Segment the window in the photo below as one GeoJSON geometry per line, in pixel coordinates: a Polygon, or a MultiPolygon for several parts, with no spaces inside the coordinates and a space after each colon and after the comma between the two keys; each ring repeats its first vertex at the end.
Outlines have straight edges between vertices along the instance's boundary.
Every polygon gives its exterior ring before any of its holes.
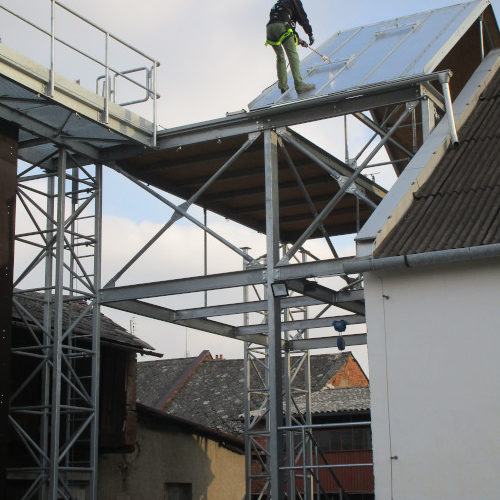
{"type": "Polygon", "coordinates": [[[316,439],[322,451],[338,451],[361,450],[372,450],[371,433],[371,429],[368,427],[345,427],[343,428],[327,429],[314,432],[316,439]]]}
{"type": "Polygon", "coordinates": [[[165,483],[165,489],[164,500],[192,500],[192,487],[191,483],[165,483]]]}

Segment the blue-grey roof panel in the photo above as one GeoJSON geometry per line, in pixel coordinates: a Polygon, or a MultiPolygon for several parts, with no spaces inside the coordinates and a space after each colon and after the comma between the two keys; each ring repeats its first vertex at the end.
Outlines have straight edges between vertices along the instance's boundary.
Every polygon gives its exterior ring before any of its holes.
{"type": "Polygon", "coordinates": [[[443,58],[472,24],[490,4],[489,0],[476,0],[471,2],[464,3],[398,18],[337,33],[317,48],[318,52],[326,56],[329,60],[325,62],[319,55],[311,52],[301,63],[301,71],[305,81],[316,85],[316,89],[299,97],[293,88],[293,80],[289,71],[290,91],[281,95],[276,82],[248,105],[251,110],[290,102],[295,100],[319,97],[369,85],[386,82],[405,77],[432,72],[443,58]]]}

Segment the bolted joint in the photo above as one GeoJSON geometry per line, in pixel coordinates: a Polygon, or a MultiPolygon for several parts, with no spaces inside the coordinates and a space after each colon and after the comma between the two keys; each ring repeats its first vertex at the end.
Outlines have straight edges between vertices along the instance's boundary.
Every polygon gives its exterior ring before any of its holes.
{"type": "Polygon", "coordinates": [[[406,110],[411,113],[412,112],[414,111],[418,104],[418,101],[413,101],[406,103],[406,110]]]}
{"type": "Polygon", "coordinates": [[[449,83],[450,79],[453,75],[453,72],[450,70],[445,70],[447,71],[440,72],[439,75],[439,80],[441,84],[444,84],[449,83]]]}

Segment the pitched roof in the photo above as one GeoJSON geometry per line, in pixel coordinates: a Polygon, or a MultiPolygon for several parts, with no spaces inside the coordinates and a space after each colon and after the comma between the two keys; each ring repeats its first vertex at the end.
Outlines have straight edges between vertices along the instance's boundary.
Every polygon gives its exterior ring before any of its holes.
{"type": "Polygon", "coordinates": [[[139,421],[144,424],[150,423],[156,426],[160,424],[162,429],[171,430],[181,430],[186,432],[203,436],[218,442],[220,445],[237,452],[244,453],[244,440],[231,434],[224,433],[177,416],[170,415],[164,412],[139,403],[137,403],[137,410],[139,421]]]}
{"type": "Polygon", "coordinates": [[[380,244],[374,255],[378,257],[413,254],[434,251],[500,243],[500,71],[498,71],[481,96],[473,112],[459,131],[460,145],[456,148],[450,147],[425,184],[415,193],[412,203],[403,218],[380,244]]]}
{"type": "MultiPolygon", "coordinates": [[[[154,347],[135,336],[103,314],[101,312],[101,323],[100,327],[101,333],[101,340],[109,342],[119,346],[133,349],[146,354],[152,354],[147,351],[154,351],[154,347]]],[[[38,323],[43,325],[44,311],[44,306],[43,297],[40,293],[15,291],[14,297],[21,307],[25,309],[33,318],[29,323],[34,324],[38,323]]],[[[76,301],[74,302],[64,302],[63,311],[63,327],[68,328],[74,320],[80,316],[88,305],[85,301],[76,301]]],[[[92,318],[91,309],[89,312],[83,316],[73,331],[77,334],[89,334],[92,330],[92,318]]],[[[22,316],[17,307],[13,304],[12,315],[13,321],[22,321],[22,316]]]]}
{"type": "Polygon", "coordinates": [[[239,434],[243,433],[243,425],[238,416],[243,412],[244,400],[244,368],[242,359],[231,360],[217,359],[218,360],[205,361],[198,369],[170,403],[164,408],[167,413],[183,417],[191,421],[197,422],[209,427],[230,433],[239,434]]]}
{"type": "MultiPolygon", "coordinates": [[[[311,394],[311,409],[313,415],[353,412],[370,410],[370,391],[369,387],[352,387],[348,388],[340,388],[315,392],[311,394]]],[[[295,400],[298,407],[302,412],[305,408],[305,402],[304,397],[300,397],[295,400]]]]}
{"type": "Polygon", "coordinates": [[[162,409],[189,378],[203,360],[208,356],[211,358],[209,351],[203,351],[198,357],[167,359],[141,362],[138,367],[137,374],[137,401],[152,408],[162,409]]]}
{"type": "MultiPolygon", "coordinates": [[[[353,353],[346,351],[348,352],[341,352],[333,354],[329,354],[313,355],[310,357],[311,361],[311,391],[314,392],[319,391],[326,387],[326,386],[331,379],[347,361],[352,354],[353,353]]],[[[303,372],[299,372],[299,378],[301,373],[303,378],[303,372]]],[[[299,385],[302,380],[299,379],[299,385]]]]}
{"type": "MultiPolygon", "coordinates": [[[[165,407],[164,411],[224,432],[239,434],[243,433],[243,423],[240,417],[244,410],[244,365],[242,359],[205,359],[165,407]]],[[[181,371],[192,364],[196,358],[189,358],[182,360],[161,360],[138,363],[138,399],[141,403],[153,405],[162,399],[159,389],[163,386],[166,393],[172,390],[172,385],[178,378],[181,371]]],[[[311,392],[321,391],[348,360],[350,352],[311,356],[311,392]]],[[[303,371],[299,371],[295,381],[298,387],[303,381],[303,371]]]]}

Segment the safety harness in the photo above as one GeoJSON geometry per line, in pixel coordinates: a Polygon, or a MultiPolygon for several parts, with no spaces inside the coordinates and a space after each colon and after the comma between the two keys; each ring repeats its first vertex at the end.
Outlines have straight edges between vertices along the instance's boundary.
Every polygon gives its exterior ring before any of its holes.
{"type": "Polygon", "coordinates": [[[272,41],[268,39],[266,40],[265,45],[265,46],[269,45],[278,46],[282,44],[285,39],[292,35],[294,36],[296,45],[298,45],[298,37],[294,30],[290,28],[286,31],[285,31],[277,41],[272,41]]]}

